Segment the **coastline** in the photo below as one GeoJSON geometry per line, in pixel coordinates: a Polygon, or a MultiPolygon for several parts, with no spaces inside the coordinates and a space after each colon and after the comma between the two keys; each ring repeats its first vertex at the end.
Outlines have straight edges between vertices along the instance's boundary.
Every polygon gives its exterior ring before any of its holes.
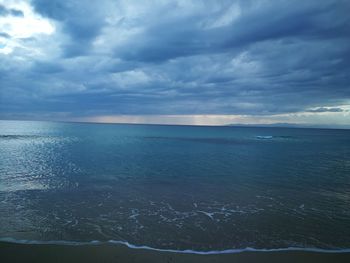
{"type": "Polygon", "coordinates": [[[182,263],[199,262],[239,262],[316,262],[350,262],[350,252],[346,251],[335,252],[333,251],[326,252],[294,250],[256,251],[245,251],[233,253],[207,254],[200,254],[180,252],[162,251],[143,248],[131,248],[125,245],[112,243],[72,245],[58,244],[29,244],[0,241],[0,262],[87,262],[136,262],[152,262],[156,263],[167,262],[178,262],[182,263]]]}

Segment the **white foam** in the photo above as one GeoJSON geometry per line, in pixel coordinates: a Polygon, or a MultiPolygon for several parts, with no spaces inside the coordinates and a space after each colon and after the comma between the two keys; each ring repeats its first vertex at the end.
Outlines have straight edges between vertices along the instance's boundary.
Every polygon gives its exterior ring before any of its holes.
{"type": "Polygon", "coordinates": [[[261,136],[263,135],[259,136],[261,135],[255,137],[258,139],[271,139],[274,137],[272,136],[261,136]]]}
{"type": "Polygon", "coordinates": [[[204,214],[210,218],[210,219],[214,220],[213,215],[216,213],[212,213],[203,211],[197,211],[204,214]]]}
{"type": "Polygon", "coordinates": [[[23,244],[32,244],[43,245],[47,244],[54,245],[73,245],[77,246],[84,245],[97,245],[108,244],[123,245],[129,248],[134,249],[142,249],[163,252],[190,254],[210,255],[213,254],[229,254],[247,252],[270,252],[293,251],[315,252],[322,253],[350,253],[350,248],[334,249],[308,248],[293,247],[279,248],[268,249],[266,248],[260,249],[248,247],[239,249],[212,250],[210,251],[200,251],[188,249],[184,250],[168,249],[156,248],[144,245],[135,245],[125,241],[112,240],[104,241],[93,240],[84,242],[76,241],[53,240],[49,241],[29,240],[22,240],[8,237],[6,238],[0,238],[0,242],[16,243],[23,244]]]}

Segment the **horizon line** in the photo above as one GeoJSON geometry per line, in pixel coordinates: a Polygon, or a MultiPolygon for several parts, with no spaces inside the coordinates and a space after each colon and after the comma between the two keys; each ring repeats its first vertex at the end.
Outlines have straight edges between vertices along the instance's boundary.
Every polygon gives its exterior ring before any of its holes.
{"type": "Polygon", "coordinates": [[[62,123],[83,124],[120,125],[142,125],[165,126],[183,126],[206,127],[226,127],[249,128],[274,128],[297,129],[310,129],[345,130],[350,130],[350,125],[324,124],[319,124],[297,123],[278,123],[280,122],[272,123],[259,124],[253,123],[243,123],[217,124],[192,124],[162,123],[126,122],[111,122],[95,121],[73,120],[63,120],[31,119],[4,119],[0,118],[0,121],[12,121],[35,122],[45,122],[62,123]]]}

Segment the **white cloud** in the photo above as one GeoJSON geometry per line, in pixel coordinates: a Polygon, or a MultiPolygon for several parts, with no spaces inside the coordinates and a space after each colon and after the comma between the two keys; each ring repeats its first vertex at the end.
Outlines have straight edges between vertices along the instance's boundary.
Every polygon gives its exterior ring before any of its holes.
{"type": "Polygon", "coordinates": [[[40,37],[40,35],[50,35],[55,32],[55,28],[52,22],[47,19],[42,17],[34,12],[33,8],[25,1],[8,1],[0,0],[0,4],[4,6],[9,9],[14,9],[22,12],[24,16],[14,16],[10,14],[4,16],[0,16],[0,31],[9,37],[0,37],[0,53],[6,54],[10,54],[15,48],[22,48],[30,50],[36,48],[32,47],[28,47],[22,40],[23,39],[35,37],[40,37]]]}

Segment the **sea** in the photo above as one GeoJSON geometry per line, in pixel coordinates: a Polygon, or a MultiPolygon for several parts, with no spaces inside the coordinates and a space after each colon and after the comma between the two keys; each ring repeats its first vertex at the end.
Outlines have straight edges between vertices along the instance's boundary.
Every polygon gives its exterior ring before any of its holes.
{"type": "Polygon", "coordinates": [[[350,130],[327,129],[232,127],[112,124],[74,123],[27,121],[0,121],[0,240],[18,242],[37,243],[96,244],[108,242],[125,244],[131,247],[173,251],[189,251],[201,253],[209,253],[230,251],[295,249],[335,251],[350,250],[350,130]]]}

